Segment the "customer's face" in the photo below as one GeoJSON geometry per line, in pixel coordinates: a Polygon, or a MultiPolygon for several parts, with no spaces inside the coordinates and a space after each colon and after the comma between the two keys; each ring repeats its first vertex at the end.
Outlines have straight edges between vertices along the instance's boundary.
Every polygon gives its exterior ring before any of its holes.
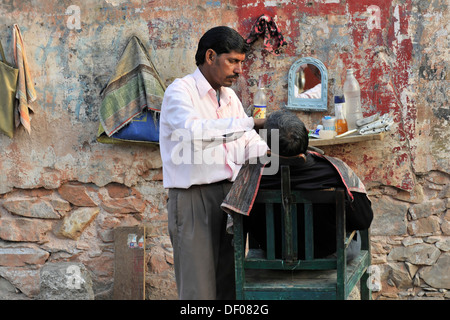
{"type": "Polygon", "coordinates": [[[208,80],[213,88],[216,89],[220,88],[222,86],[228,87],[232,85],[237,79],[242,72],[242,64],[245,59],[245,54],[233,51],[229,53],[225,53],[218,55],[211,49],[209,49],[207,55],[207,60],[210,59],[208,62],[209,76],[208,80]]]}

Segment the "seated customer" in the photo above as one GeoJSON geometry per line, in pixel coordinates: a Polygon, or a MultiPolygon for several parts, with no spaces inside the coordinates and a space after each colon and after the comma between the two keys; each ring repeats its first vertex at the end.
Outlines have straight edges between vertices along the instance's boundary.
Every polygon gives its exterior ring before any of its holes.
{"type": "MultiPolygon", "coordinates": [[[[271,130],[279,129],[279,165],[288,164],[290,168],[291,189],[303,190],[331,188],[343,188],[347,191],[346,202],[346,228],[347,232],[366,229],[370,226],[373,216],[370,201],[366,194],[364,186],[359,179],[349,167],[339,159],[322,155],[308,150],[308,132],[303,123],[295,114],[287,111],[276,111],[268,116],[265,126],[267,130],[268,144],[273,148],[275,141],[271,141],[272,134],[271,130]]],[[[330,204],[313,205],[314,233],[314,250],[315,258],[324,258],[336,252],[336,225],[335,206],[330,204]]],[[[261,249],[265,249],[266,242],[265,225],[265,206],[255,202],[248,218],[244,219],[244,225],[253,240],[251,243],[257,242],[261,249]]],[[[281,189],[281,169],[276,175],[262,175],[259,188],[264,189],[281,189]]],[[[304,222],[302,210],[298,210],[298,238],[299,258],[304,259],[304,222]]],[[[360,247],[360,240],[357,234],[348,251],[348,259],[352,258],[358,254],[360,247]]],[[[275,224],[276,230],[276,255],[280,256],[281,246],[281,221],[275,224]]],[[[281,206],[274,207],[274,212],[281,212],[281,206]]],[[[240,170],[251,170],[250,166],[240,170]]]]}

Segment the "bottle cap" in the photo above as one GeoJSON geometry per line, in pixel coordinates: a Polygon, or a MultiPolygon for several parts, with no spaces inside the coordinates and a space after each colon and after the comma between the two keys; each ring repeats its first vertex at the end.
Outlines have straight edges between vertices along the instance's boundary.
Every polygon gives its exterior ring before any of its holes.
{"type": "Polygon", "coordinates": [[[337,103],[344,103],[345,101],[345,97],[343,96],[335,96],[334,98],[334,102],[337,103]]]}
{"type": "Polygon", "coordinates": [[[264,86],[262,84],[262,76],[259,77],[258,88],[263,89],[264,89],[264,86]]]}

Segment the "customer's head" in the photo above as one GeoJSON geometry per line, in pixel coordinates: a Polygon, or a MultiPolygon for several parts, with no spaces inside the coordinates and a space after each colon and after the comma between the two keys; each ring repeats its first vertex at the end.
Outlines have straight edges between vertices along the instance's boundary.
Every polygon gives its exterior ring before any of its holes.
{"type": "Polygon", "coordinates": [[[272,130],[278,129],[279,135],[279,155],[288,157],[291,156],[295,156],[306,152],[308,145],[308,131],[303,123],[294,113],[284,110],[271,112],[267,119],[264,128],[267,129],[267,142],[269,146],[273,146],[274,141],[272,139],[273,134],[272,130]]]}
{"type": "Polygon", "coordinates": [[[195,56],[196,64],[200,69],[205,77],[214,89],[218,89],[222,86],[231,86],[233,82],[237,79],[242,71],[242,62],[246,59],[246,54],[249,50],[249,46],[238,32],[226,26],[220,26],[208,30],[201,38],[199,42],[197,52],[195,56]]]}

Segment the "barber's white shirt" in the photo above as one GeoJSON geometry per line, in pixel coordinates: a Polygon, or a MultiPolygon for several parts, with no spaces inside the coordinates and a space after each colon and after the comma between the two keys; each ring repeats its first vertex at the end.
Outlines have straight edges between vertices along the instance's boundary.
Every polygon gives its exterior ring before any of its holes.
{"type": "Polygon", "coordinates": [[[254,124],[253,118],[247,116],[244,111],[242,105],[232,88],[220,87],[220,105],[217,98],[217,94],[198,68],[195,72],[181,79],[177,79],[166,89],[161,109],[160,126],[160,151],[163,164],[163,183],[165,188],[187,188],[193,185],[208,184],[224,180],[234,181],[243,163],[250,158],[263,156],[268,148],[266,142],[253,130],[254,124]]]}

